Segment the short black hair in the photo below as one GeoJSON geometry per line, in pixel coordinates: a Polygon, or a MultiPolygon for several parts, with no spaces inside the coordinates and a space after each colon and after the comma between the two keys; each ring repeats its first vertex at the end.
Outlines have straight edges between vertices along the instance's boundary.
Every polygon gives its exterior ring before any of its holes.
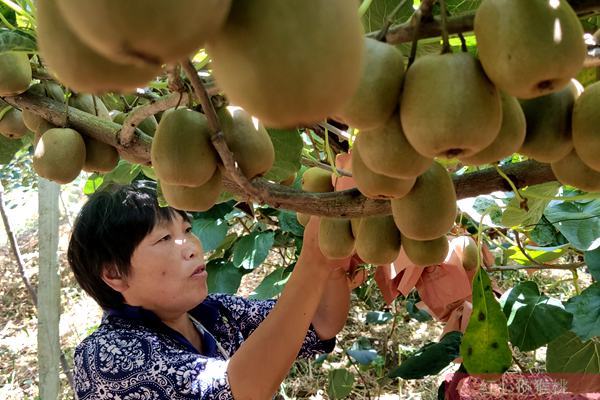
{"type": "Polygon", "coordinates": [[[67,255],[69,264],[80,286],[104,309],[119,308],[124,305],[124,297],[105,283],[102,278],[104,268],[112,268],[115,274],[125,277],[129,275],[132,254],[141,241],[150,233],[157,223],[164,221],[170,221],[178,214],[189,221],[189,217],[185,212],[168,207],[160,207],[157,198],[156,182],[141,179],[127,185],[110,185],[92,195],[81,209],[75,222],[69,243],[67,255]]]}

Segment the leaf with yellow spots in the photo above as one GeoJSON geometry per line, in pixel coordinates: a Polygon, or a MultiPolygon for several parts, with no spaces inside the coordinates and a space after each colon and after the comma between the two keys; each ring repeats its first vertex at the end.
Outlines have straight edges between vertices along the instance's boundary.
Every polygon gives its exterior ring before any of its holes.
{"type": "Polygon", "coordinates": [[[490,280],[486,272],[480,268],[473,280],[473,311],[461,343],[460,353],[463,359],[463,363],[469,374],[496,374],[505,372],[510,367],[512,360],[512,354],[508,344],[508,336],[507,319],[493,293],[490,280]]]}

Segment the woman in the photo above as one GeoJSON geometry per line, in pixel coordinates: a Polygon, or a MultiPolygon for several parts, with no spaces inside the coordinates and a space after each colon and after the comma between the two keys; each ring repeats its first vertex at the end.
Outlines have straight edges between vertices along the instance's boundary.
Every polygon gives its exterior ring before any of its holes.
{"type": "Polygon", "coordinates": [[[207,275],[201,243],[193,234],[188,216],[183,211],[158,207],[155,184],[142,181],[94,194],[82,208],[74,227],[68,250],[68,260],[81,287],[96,300],[106,313],[100,327],[77,347],[74,358],[75,388],[79,399],[267,399],[273,396],[297,357],[304,357],[332,351],[336,336],[345,323],[349,307],[349,290],[345,272],[350,260],[328,260],[319,251],[317,236],[318,222],[313,218],[305,229],[303,247],[293,272],[278,301],[254,301],[222,294],[207,294],[207,275]]]}

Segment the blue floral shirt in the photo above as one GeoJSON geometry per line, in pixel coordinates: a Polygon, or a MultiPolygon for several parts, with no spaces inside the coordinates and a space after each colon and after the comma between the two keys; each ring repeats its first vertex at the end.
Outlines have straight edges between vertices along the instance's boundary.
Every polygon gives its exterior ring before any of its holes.
{"type": "MultiPolygon", "coordinates": [[[[185,337],[161,322],[155,314],[140,307],[127,306],[122,309],[108,311],[98,329],[77,347],[74,358],[74,371],[75,391],[79,400],[98,399],[127,400],[208,399],[233,399],[227,377],[228,358],[219,350],[217,342],[228,355],[232,355],[265,318],[274,306],[275,300],[249,300],[239,297],[221,294],[211,294],[200,305],[188,312],[211,333],[202,333],[204,355],[200,354],[185,337]]],[[[335,344],[335,339],[321,341],[311,325],[298,356],[307,357],[332,351],[335,344]]]]}

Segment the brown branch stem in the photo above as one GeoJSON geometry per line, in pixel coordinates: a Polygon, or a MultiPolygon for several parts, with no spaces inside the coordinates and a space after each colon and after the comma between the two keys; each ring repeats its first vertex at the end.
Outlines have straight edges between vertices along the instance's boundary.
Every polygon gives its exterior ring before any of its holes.
{"type": "MultiPolygon", "coordinates": [[[[302,212],[320,216],[343,217],[350,217],[391,214],[390,201],[367,199],[355,189],[332,193],[307,193],[270,182],[260,177],[252,182],[253,189],[260,191],[261,195],[256,198],[258,202],[268,204],[274,207],[302,212]]],[[[87,135],[112,146],[148,163],[150,162],[150,154],[151,138],[144,134],[136,135],[128,147],[121,145],[116,138],[121,126],[110,121],[102,120],[90,114],[74,108],[69,108],[69,125],[87,135]]],[[[458,199],[466,198],[498,191],[512,191],[506,182],[492,167],[480,171],[453,177],[455,187],[458,199]]],[[[27,94],[3,98],[6,102],[20,109],[27,109],[61,127],[64,123],[64,104],[45,97],[27,94]]],[[[512,182],[519,188],[556,180],[549,165],[531,161],[527,161],[502,167],[505,174],[510,177],[512,182]]],[[[225,189],[232,194],[247,195],[246,191],[230,177],[226,177],[224,181],[225,189]]]]}
{"type": "Polygon", "coordinates": [[[119,135],[120,144],[126,147],[130,145],[134,140],[134,138],[142,132],[137,130],[137,126],[144,120],[153,115],[171,108],[175,107],[179,104],[188,105],[188,97],[181,93],[174,93],[152,101],[129,112],[122,125],[122,128],[119,135]]]}
{"type": "MultiPolygon", "coordinates": [[[[386,42],[392,44],[404,43],[412,41],[415,36],[415,28],[412,19],[407,22],[390,27],[385,37],[386,42]]],[[[460,32],[469,32],[473,30],[473,24],[475,12],[473,11],[460,15],[454,16],[448,19],[447,30],[449,34],[456,34],[460,32]]],[[[587,17],[600,13],[600,0],[568,0],[571,6],[580,17],[587,17]]],[[[440,18],[435,18],[428,20],[423,20],[420,25],[417,37],[418,39],[441,36],[442,28],[440,18]]],[[[373,31],[366,36],[376,38],[380,31],[373,31]]]]}

